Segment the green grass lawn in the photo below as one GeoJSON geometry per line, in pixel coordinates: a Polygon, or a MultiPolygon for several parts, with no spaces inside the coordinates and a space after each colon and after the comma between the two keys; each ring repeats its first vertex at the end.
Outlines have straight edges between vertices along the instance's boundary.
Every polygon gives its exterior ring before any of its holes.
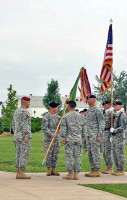
{"type": "MultiPolygon", "coordinates": [[[[43,166],[42,165],[42,161],[44,157],[43,142],[43,136],[42,132],[36,132],[38,133],[34,133],[33,136],[31,143],[31,151],[29,163],[26,170],[28,171],[26,172],[45,172],[46,170],[47,169],[43,166]]],[[[15,146],[13,140],[13,136],[0,136],[0,170],[3,171],[10,171],[14,172],[15,170],[14,164],[15,156],[15,146]]],[[[57,170],[61,172],[65,172],[66,171],[65,160],[64,151],[64,147],[62,143],[61,145],[59,157],[57,170]]],[[[82,153],[82,171],[90,171],[90,167],[87,154],[84,154],[84,150],[82,153]]],[[[102,157],[101,168],[103,170],[105,169],[105,165],[102,157]]],[[[127,154],[127,148],[126,150],[126,156],[127,154]]]]}
{"type": "Polygon", "coordinates": [[[124,197],[126,197],[127,199],[127,184],[96,184],[98,185],[92,184],[85,185],[87,184],[83,185],[83,186],[93,188],[95,189],[104,191],[114,194],[124,197]]]}

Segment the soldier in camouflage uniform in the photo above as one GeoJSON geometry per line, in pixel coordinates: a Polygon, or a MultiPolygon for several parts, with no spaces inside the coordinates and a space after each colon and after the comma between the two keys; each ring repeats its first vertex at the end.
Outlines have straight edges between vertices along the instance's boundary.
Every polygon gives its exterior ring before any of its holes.
{"type": "Polygon", "coordinates": [[[50,143],[53,137],[55,137],[55,138],[52,144],[50,149],[46,160],[46,164],[48,172],[47,171],[47,176],[49,176],[53,175],[57,176],[61,175],[56,171],[56,168],[58,157],[59,152],[60,148],[60,138],[59,134],[55,134],[55,131],[59,122],[60,118],[60,116],[58,114],[58,106],[59,104],[55,102],[50,102],[49,105],[49,112],[46,114],[45,115],[42,122],[42,129],[44,133],[44,147],[45,153],[46,153],[50,143]]]}
{"type": "Polygon", "coordinates": [[[119,176],[123,176],[125,175],[124,171],[125,167],[125,156],[124,152],[125,144],[125,131],[127,124],[127,117],[123,110],[122,106],[122,102],[118,100],[114,102],[114,112],[115,110],[114,119],[114,127],[111,128],[110,131],[112,135],[112,149],[114,162],[116,166],[117,170],[117,172],[112,173],[112,175],[119,176]]]}
{"type": "Polygon", "coordinates": [[[113,173],[112,167],[113,165],[112,153],[111,148],[111,144],[110,140],[111,136],[110,130],[111,126],[111,113],[113,109],[113,107],[111,107],[111,105],[110,101],[104,101],[102,105],[103,105],[105,112],[104,114],[105,126],[103,134],[103,155],[107,168],[106,170],[101,172],[101,173],[105,174],[109,174],[113,173]]]}
{"type": "Polygon", "coordinates": [[[66,162],[66,166],[69,174],[62,178],[64,179],[69,180],[78,180],[79,178],[78,173],[80,172],[81,166],[81,156],[82,144],[85,137],[85,120],[83,116],[75,111],[76,104],[75,101],[67,101],[67,108],[69,112],[62,118],[62,120],[60,128],[60,135],[63,139],[64,148],[65,152],[66,162]]]}
{"type": "Polygon", "coordinates": [[[21,108],[17,109],[14,114],[13,128],[14,134],[14,140],[16,148],[16,161],[15,165],[17,169],[17,172],[16,179],[30,179],[31,177],[24,174],[24,170],[27,165],[29,157],[30,152],[30,148],[31,130],[31,120],[30,115],[27,109],[28,107],[29,109],[30,102],[30,98],[26,97],[22,97],[21,102],[21,108]]]}
{"type": "MultiPolygon", "coordinates": [[[[126,124],[126,128],[124,132],[125,132],[125,142],[127,145],[127,122],[126,124]]],[[[125,112],[125,113],[127,117],[127,109],[125,112]]]]}
{"type": "Polygon", "coordinates": [[[87,148],[89,160],[91,167],[91,172],[86,174],[85,175],[85,176],[90,177],[100,177],[100,143],[102,140],[102,135],[104,127],[104,122],[103,113],[99,110],[95,104],[96,102],[96,97],[95,95],[91,95],[87,97],[89,106],[87,118],[87,123],[86,140],[87,148]]]}

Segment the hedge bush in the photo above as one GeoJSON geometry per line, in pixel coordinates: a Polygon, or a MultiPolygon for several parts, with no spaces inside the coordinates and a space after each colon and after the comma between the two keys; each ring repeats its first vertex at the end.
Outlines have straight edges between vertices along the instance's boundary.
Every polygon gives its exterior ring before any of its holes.
{"type": "MultiPolygon", "coordinates": [[[[32,117],[31,120],[31,129],[32,133],[36,132],[41,130],[42,119],[38,117],[36,118],[32,117]]],[[[0,118],[0,133],[6,132],[10,132],[10,124],[8,119],[6,118],[0,118]]],[[[11,130],[12,135],[13,134],[13,130],[11,130]]]]}
{"type": "Polygon", "coordinates": [[[32,117],[31,120],[31,129],[32,133],[36,132],[41,130],[42,120],[43,119],[38,117],[36,118],[32,117]]]}

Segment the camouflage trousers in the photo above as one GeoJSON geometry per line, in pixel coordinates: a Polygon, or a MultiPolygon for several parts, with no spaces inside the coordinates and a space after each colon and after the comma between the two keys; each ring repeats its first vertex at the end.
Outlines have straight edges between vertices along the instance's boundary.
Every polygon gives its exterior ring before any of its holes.
{"type": "Polygon", "coordinates": [[[89,161],[90,162],[91,170],[96,171],[98,171],[100,168],[100,142],[97,142],[95,137],[93,138],[92,138],[88,136],[87,135],[86,141],[87,145],[87,149],[89,161]]]}
{"type": "MultiPolygon", "coordinates": [[[[54,141],[51,146],[46,160],[46,166],[49,167],[56,167],[58,159],[59,152],[60,148],[60,142],[58,141],[54,141]]],[[[44,149],[45,153],[46,153],[49,146],[50,142],[44,142],[44,149]]]]}
{"type": "Polygon", "coordinates": [[[17,168],[21,168],[25,169],[26,165],[27,166],[30,153],[30,141],[26,143],[27,142],[21,141],[17,141],[15,142],[16,152],[16,156],[15,165],[17,168]]]}
{"type": "Polygon", "coordinates": [[[110,135],[104,135],[109,133],[105,133],[103,136],[103,155],[105,162],[106,166],[112,166],[113,164],[112,149],[111,148],[110,135]]]}
{"type": "Polygon", "coordinates": [[[86,152],[87,150],[86,140],[84,138],[83,146],[83,148],[86,152]]]}
{"type": "Polygon", "coordinates": [[[126,161],[124,152],[125,144],[125,139],[118,138],[117,136],[112,136],[112,147],[113,159],[116,166],[117,170],[123,170],[125,169],[125,165],[126,161]]]}
{"type": "Polygon", "coordinates": [[[127,129],[125,129],[125,142],[127,145],[127,129]]]}
{"type": "Polygon", "coordinates": [[[81,168],[81,157],[82,145],[79,143],[67,143],[66,145],[65,143],[64,149],[66,160],[66,165],[68,172],[80,172],[81,168]]]}

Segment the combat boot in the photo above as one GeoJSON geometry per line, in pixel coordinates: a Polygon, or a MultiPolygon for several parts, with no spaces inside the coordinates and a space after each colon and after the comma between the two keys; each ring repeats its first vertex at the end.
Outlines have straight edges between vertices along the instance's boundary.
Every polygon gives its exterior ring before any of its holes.
{"type": "Polygon", "coordinates": [[[56,171],[56,167],[52,167],[51,174],[51,175],[58,176],[61,174],[57,172],[56,171]]]}
{"type": "Polygon", "coordinates": [[[87,177],[100,177],[100,172],[98,171],[94,171],[91,173],[87,174],[87,177]]]}
{"type": "Polygon", "coordinates": [[[112,175],[119,176],[125,176],[125,174],[124,170],[118,170],[117,172],[112,174],[112,175]]]}
{"type": "Polygon", "coordinates": [[[16,179],[31,179],[31,177],[26,175],[25,173],[24,175],[24,170],[20,168],[19,167],[19,171],[16,177],[16,179]]]}
{"type": "Polygon", "coordinates": [[[69,177],[69,172],[67,175],[63,177],[63,179],[67,179],[68,175],[69,177]]]}
{"type": "Polygon", "coordinates": [[[86,177],[90,177],[88,176],[93,173],[93,169],[91,172],[85,174],[86,177]]]}
{"type": "Polygon", "coordinates": [[[19,171],[19,168],[16,168],[17,174],[16,175],[16,179],[17,179],[19,171]]]}
{"type": "Polygon", "coordinates": [[[113,168],[112,170],[112,166],[107,166],[107,169],[106,170],[101,172],[103,174],[110,174],[114,173],[113,168]]]}
{"type": "Polygon", "coordinates": [[[113,175],[115,174],[118,173],[118,170],[116,171],[115,171],[112,173],[110,174],[113,175]]]}
{"type": "Polygon", "coordinates": [[[74,180],[79,180],[79,177],[77,172],[75,172],[74,175],[74,180]]]}
{"type": "Polygon", "coordinates": [[[47,171],[47,176],[51,176],[51,168],[49,167],[47,167],[48,173],[47,171]]]}
{"type": "Polygon", "coordinates": [[[74,180],[74,173],[72,172],[70,173],[69,171],[68,176],[67,174],[64,178],[63,176],[63,179],[70,180],[74,180]]]}

